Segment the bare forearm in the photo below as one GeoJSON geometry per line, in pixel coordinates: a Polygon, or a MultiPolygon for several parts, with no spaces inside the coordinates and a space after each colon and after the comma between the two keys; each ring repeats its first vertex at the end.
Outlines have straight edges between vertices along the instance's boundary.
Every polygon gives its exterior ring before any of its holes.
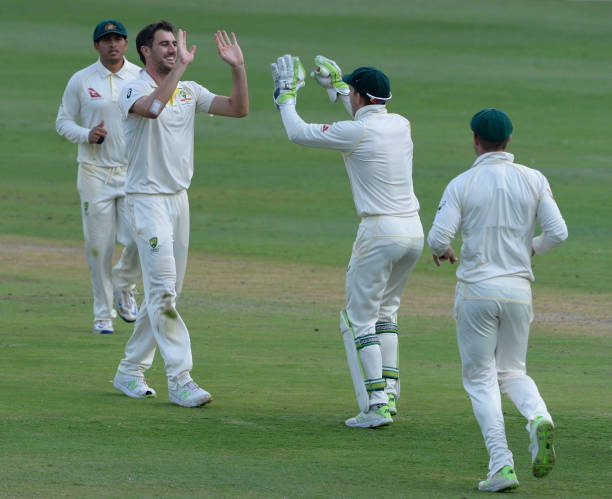
{"type": "Polygon", "coordinates": [[[157,118],[161,113],[172,96],[188,65],[176,64],[159,85],[152,93],[147,96],[141,98],[133,105],[132,112],[148,118],[157,118]]]}

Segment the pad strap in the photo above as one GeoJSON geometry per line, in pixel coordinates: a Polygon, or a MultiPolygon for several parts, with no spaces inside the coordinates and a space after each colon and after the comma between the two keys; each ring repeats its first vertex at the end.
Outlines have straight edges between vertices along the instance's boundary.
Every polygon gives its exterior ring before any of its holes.
{"type": "Polygon", "coordinates": [[[374,333],[369,335],[365,335],[355,338],[355,346],[358,351],[366,347],[374,345],[380,345],[380,341],[374,333]]]}
{"type": "Polygon", "coordinates": [[[377,334],[390,333],[398,334],[398,326],[396,323],[390,322],[377,322],[375,326],[376,335],[377,334]]]}
{"type": "Polygon", "coordinates": [[[367,392],[378,391],[382,391],[384,390],[386,386],[386,382],[384,378],[380,378],[376,379],[368,379],[364,380],[367,392]]]}

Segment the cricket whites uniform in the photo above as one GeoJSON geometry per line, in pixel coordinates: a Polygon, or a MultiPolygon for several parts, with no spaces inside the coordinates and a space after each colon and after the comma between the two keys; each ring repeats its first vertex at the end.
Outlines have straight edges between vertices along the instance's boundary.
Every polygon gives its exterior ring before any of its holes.
{"type": "Polygon", "coordinates": [[[526,355],[532,312],[531,282],[534,278],[531,266],[531,252],[543,253],[567,239],[567,229],[546,179],[540,172],[516,163],[512,154],[500,151],[481,154],[471,168],[451,181],[445,190],[428,238],[428,243],[433,253],[440,256],[446,251],[456,233],[461,229],[462,237],[461,259],[456,273],[458,278],[454,309],[464,388],[469,395],[490,456],[489,479],[505,466],[514,466],[513,457],[506,440],[500,393],[505,393],[528,421],[527,430],[535,418],[541,416],[553,421],[534,382],[526,373],[526,355]],[[543,233],[533,238],[537,220],[543,233]]]}
{"type": "Polygon", "coordinates": [[[152,93],[157,85],[144,69],[137,79],[130,82],[123,90],[120,101],[126,136],[129,167],[125,187],[130,220],[136,237],[143,275],[144,296],[133,333],[126,346],[125,355],[119,366],[120,372],[136,376],[140,375],[151,366],[157,344],[163,357],[168,378],[173,379],[193,369],[189,333],[182,319],[176,310],[176,302],[181,291],[186,269],[189,238],[189,209],[187,192],[193,173],[194,120],[196,112],[208,112],[215,95],[195,82],[179,82],[173,96],[156,119],[145,118],[129,111],[137,100],[152,93]]]}
{"type": "Polygon", "coordinates": [[[65,90],[56,120],[56,128],[58,133],[72,142],[78,143],[78,169],[77,186],[81,202],[82,217],[84,237],[94,296],[94,320],[109,320],[113,318],[113,290],[133,290],[140,275],[137,248],[133,239],[127,220],[124,192],[124,185],[127,169],[126,143],[123,131],[123,121],[118,103],[121,90],[126,82],[136,77],[140,68],[124,59],[124,64],[117,73],[110,72],[99,60],[71,77],[65,90]],[[108,134],[102,144],[89,144],[88,139],[90,129],[98,125],[103,118],[108,134]],[[124,248],[120,258],[111,272],[113,254],[115,247],[115,237],[124,248]]]}
{"type": "Polygon", "coordinates": [[[339,150],[343,156],[350,182],[356,209],[361,219],[346,276],[346,315],[341,312],[341,330],[352,329],[364,374],[371,405],[388,403],[387,393],[399,397],[398,340],[397,314],[400,304],[400,299],[410,274],[423,249],[424,235],[418,212],[419,204],[413,190],[412,177],[413,146],[409,121],[400,115],[389,113],[384,105],[367,105],[358,110],[353,121],[340,121],[330,125],[306,124],[298,115],[291,101],[280,106],[281,116],[290,140],[301,145],[339,150]]]}

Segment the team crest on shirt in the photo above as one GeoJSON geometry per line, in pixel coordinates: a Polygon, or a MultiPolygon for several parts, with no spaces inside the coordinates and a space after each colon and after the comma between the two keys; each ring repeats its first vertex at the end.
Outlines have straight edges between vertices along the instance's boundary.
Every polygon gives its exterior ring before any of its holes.
{"type": "Polygon", "coordinates": [[[94,89],[90,87],[89,89],[88,87],[88,92],[91,98],[94,99],[102,98],[102,96],[94,89]]]}
{"type": "Polygon", "coordinates": [[[179,100],[181,103],[188,102],[193,100],[191,96],[183,89],[180,89],[178,93],[179,100]]]}
{"type": "Polygon", "coordinates": [[[158,239],[157,237],[153,237],[149,239],[149,243],[152,251],[154,252],[158,252],[159,251],[158,244],[158,239]]]}

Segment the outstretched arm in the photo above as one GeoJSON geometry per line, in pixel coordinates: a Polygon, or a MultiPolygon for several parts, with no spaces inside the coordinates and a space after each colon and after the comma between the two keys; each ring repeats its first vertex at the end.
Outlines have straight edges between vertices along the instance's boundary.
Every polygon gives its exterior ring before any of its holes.
{"type": "Polygon", "coordinates": [[[214,36],[220,57],[224,61],[231,67],[233,84],[230,97],[219,95],[215,96],[211,104],[208,113],[216,115],[235,117],[243,117],[247,115],[249,110],[249,103],[247,79],[243,55],[240,47],[237,42],[235,34],[231,33],[232,38],[231,41],[225,30],[221,31],[218,30],[214,36]]]}

